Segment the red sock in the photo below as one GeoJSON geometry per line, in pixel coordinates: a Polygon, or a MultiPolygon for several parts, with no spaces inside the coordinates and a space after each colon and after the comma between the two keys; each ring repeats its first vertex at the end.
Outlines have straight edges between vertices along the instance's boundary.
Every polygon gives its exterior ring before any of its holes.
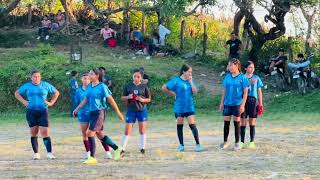
{"type": "Polygon", "coordinates": [[[83,140],[84,145],[87,152],[90,151],[90,144],[88,140],[83,140]]]}

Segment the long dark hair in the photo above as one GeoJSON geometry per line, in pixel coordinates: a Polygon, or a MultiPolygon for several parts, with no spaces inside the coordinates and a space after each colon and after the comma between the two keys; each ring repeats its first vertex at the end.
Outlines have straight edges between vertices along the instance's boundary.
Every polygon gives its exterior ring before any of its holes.
{"type": "Polygon", "coordinates": [[[94,75],[98,75],[99,76],[98,80],[100,81],[98,82],[103,82],[103,77],[104,79],[103,75],[104,76],[103,72],[98,68],[95,68],[91,70],[96,74],[94,75]]]}
{"type": "Polygon", "coordinates": [[[180,70],[180,77],[184,72],[188,71],[191,67],[191,66],[187,64],[183,64],[180,70]]]}
{"type": "Polygon", "coordinates": [[[252,63],[254,66],[254,62],[252,61],[248,61],[245,65],[245,66],[243,67],[248,68],[248,65],[249,67],[252,63]]]}

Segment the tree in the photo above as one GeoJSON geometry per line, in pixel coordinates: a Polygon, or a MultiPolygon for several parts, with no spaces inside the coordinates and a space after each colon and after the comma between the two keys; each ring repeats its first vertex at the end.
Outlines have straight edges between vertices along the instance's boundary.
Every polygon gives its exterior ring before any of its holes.
{"type": "Polygon", "coordinates": [[[73,12],[73,0],[60,0],[61,3],[66,13],[65,12],[66,16],[66,22],[67,24],[71,23],[72,24],[77,23],[77,20],[73,12]]]}
{"type": "MultiPolygon", "coordinates": [[[[1,19],[3,19],[7,17],[9,13],[17,7],[21,0],[13,0],[6,6],[8,7],[0,9],[0,15],[1,19]]],[[[0,3],[3,4],[3,3],[4,2],[0,3]]]]}
{"type": "Polygon", "coordinates": [[[286,29],[284,21],[285,21],[285,16],[290,10],[291,6],[298,6],[302,5],[309,4],[313,1],[320,1],[318,0],[273,0],[269,1],[263,0],[234,0],[234,2],[240,10],[235,14],[234,27],[234,31],[238,33],[240,25],[242,19],[245,18],[244,29],[247,29],[250,39],[252,43],[252,46],[249,53],[249,58],[256,63],[258,63],[258,56],[260,51],[263,46],[267,41],[274,40],[280,37],[285,34],[286,29]],[[254,11],[253,4],[258,4],[264,8],[268,11],[264,18],[265,22],[271,22],[274,26],[269,29],[265,29],[257,20],[253,13],[254,11]]]}
{"type": "Polygon", "coordinates": [[[309,6],[304,6],[306,7],[300,6],[300,8],[304,17],[307,22],[307,29],[305,43],[305,51],[308,55],[310,52],[310,43],[312,32],[313,27],[315,22],[316,17],[318,17],[320,9],[320,3],[316,4],[312,4],[309,6]]]}

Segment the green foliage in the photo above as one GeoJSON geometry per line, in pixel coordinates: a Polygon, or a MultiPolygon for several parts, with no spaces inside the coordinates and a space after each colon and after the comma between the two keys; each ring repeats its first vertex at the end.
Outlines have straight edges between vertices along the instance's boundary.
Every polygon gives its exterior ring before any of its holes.
{"type": "Polygon", "coordinates": [[[320,102],[320,91],[318,90],[314,90],[314,91],[303,96],[299,94],[294,92],[290,92],[290,93],[276,95],[268,105],[266,108],[266,112],[267,112],[271,114],[275,113],[279,113],[296,112],[294,113],[301,112],[307,112],[311,113],[314,112],[318,112],[319,114],[320,102]]]}
{"type": "MultiPolygon", "coordinates": [[[[88,61],[83,64],[69,64],[69,56],[62,53],[57,52],[49,45],[40,44],[37,48],[31,50],[17,51],[10,51],[15,54],[10,57],[6,57],[6,62],[1,64],[0,77],[0,112],[4,112],[17,107],[22,107],[20,103],[14,98],[14,92],[24,83],[29,81],[29,74],[32,69],[39,69],[42,73],[43,80],[50,82],[59,90],[61,95],[57,103],[53,108],[59,111],[68,111],[70,102],[69,91],[69,77],[66,73],[76,69],[81,74],[95,67],[103,66],[107,67],[107,72],[113,79],[114,84],[113,95],[116,100],[123,109],[124,103],[120,103],[120,99],[124,85],[130,81],[131,81],[132,76],[131,72],[133,68],[143,66],[147,69],[147,73],[150,77],[149,86],[152,92],[152,102],[149,107],[151,111],[159,111],[168,110],[168,107],[172,107],[174,99],[161,91],[161,88],[164,83],[177,72],[183,62],[172,59],[166,58],[160,59],[159,65],[155,65],[159,62],[154,62],[147,63],[129,59],[122,59],[124,62],[117,64],[112,62],[120,61],[117,59],[108,59],[111,57],[103,55],[105,56],[100,57],[96,49],[91,51],[90,54],[97,54],[93,58],[87,57],[88,61]],[[103,61],[112,61],[109,63],[103,63],[103,61]],[[145,67],[142,63],[145,63],[145,67]]],[[[208,97],[205,91],[202,89],[200,94],[196,96],[196,107],[200,109],[205,109],[217,104],[214,97],[208,97]]]]}
{"type": "Polygon", "coordinates": [[[33,36],[30,32],[26,31],[1,31],[0,29],[0,47],[9,48],[15,47],[19,47],[23,46],[25,42],[34,40],[34,38],[33,36]]]}

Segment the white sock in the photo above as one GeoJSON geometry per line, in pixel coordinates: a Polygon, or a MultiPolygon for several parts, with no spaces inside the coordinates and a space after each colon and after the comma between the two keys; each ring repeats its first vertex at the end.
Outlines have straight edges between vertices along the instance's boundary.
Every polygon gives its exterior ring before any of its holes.
{"type": "Polygon", "coordinates": [[[122,149],[125,150],[128,143],[129,137],[128,135],[123,135],[122,142],[122,149]]]}
{"type": "Polygon", "coordinates": [[[145,149],[146,143],[146,134],[142,134],[141,136],[140,134],[140,149],[145,149]]]}

